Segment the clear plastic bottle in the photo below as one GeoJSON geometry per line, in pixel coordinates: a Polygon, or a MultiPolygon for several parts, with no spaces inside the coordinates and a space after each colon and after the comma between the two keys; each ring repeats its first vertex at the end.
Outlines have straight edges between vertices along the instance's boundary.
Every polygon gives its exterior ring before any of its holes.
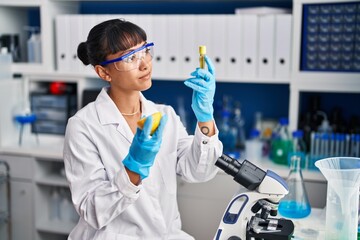
{"type": "Polygon", "coordinates": [[[8,80],[12,79],[11,65],[12,63],[12,55],[9,53],[7,48],[6,47],[2,47],[0,50],[0,79],[8,80]]]}
{"type": "Polygon", "coordinates": [[[250,138],[247,142],[246,140],[246,159],[250,161],[260,161],[262,158],[262,152],[263,144],[260,138],[260,133],[257,129],[253,129],[250,134],[250,138]]]}
{"type": "Polygon", "coordinates": [[[270,157],[275,163],[279,164],[288,165],[288,154],[291,149],[292,145],[292,142],[289,134],[288,127],[289,122],[287,118],[280,118],[278,127],[275,130],[272,137],[271,146],[271,152],[270,157]]]}
{"type": "Polygon", "coordinates": [[[52,189],[52,191],[50,199],[50,203],[49,208],[50,206],[49,213],[50,214],[49,216],[50,220],[57,221],[55,220],[60,220],[60,205],[61,197],[59,193],[59,191],[56,187],[52,189]]]}
{"type": "Polygon", "coordinates": [[[301,158],[294,154],[291,158],[291,165],[289,174],[287,179],[287,183],[289,188],[289,192],[280,202],[278,209],[280,214],[285,217],[292,218],[303,218],[307,216],[311,213],[311,208],[305,187],[301,170],[300,165],[301,158]]]}
{"type": "Polygon", "coordinates": [[[306,149],[306,145],[304,140],[303,139],[303,135],[304,135],[302,130],[295,130],[297,131],[293,131],[292,136],[293,137],[292,142],[292,148],[289,153],[288,156],[288,163],[290,167],[291,162],[291,158],[292,156],[296,156],[300,157],[300,165],[302,169],[307,168],[308,162],[307,164],[306,149]]]}

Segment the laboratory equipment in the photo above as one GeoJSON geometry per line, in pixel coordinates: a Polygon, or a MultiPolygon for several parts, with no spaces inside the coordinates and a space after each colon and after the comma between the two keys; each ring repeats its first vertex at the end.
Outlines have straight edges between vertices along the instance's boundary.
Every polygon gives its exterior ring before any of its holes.
{"type": "Polygon", "coordinates": [[[303,160],[302,156],[297,154],[293,154],[290,158],[291,163],[290,170],[287,180],[288,188],[289,188],[289,192],[280,202],[278,210],[281,215],[285,217],[292,218],[303,218],[307,216],[311,213],[311,208],[304,183],[300,165],[302,160],[303,160]]]}
{"type": "Polygon", "coordinates": [[[200,55],[199,60],[200,68],[204,69],[205,67],[205,60],[206,50],[206,46],[199,46],[199,53],[200,55]]]}
{"type": "Polygon", "coordinates": [[[0,37],[0,45],[1,47],[5,47],[7,48],[9,53],[12,57],[12,61],[14,62],[18,62],[21,60],[20,57],[20,52],[19,35],[17,34],[2,34],[0,37]]]}
{"type": "Polygon", "coordinates": [[[231,125],[235,128],[236,132],[236,144],[235,148],[238,153],[239,151],[240,156],[242,156],[244,152],[245,148],[246,137],[245,136],[245,128],[244,130],[245,121],[243,117],[242,111],[240,106],[240,102],[237,101],[236,103],[235,101],[233,113],[234,114],[231,125]]]}
{"type": "Polygon", "coordinates": [[[0,239],[4,239],[5,240],[10,239],[10,227],[11,229],[10,222],[10,188],[9,171],[9,167],[7,163],[3,161],[0,161],[0,239]]]}
{"type": "Polygon", "coordinates": [[[60,220],[61,218],[60,211],[60,207],[61,197],[59,191],[57,187],[54,187],[52,190],[50,197],[49,210],[49,219],[53,221],[60,220]]]}
{"type": "Polygon", "coordinates": [[[291,157],[295,155],[301,158],[300,163],[300,167],[303,168],[307,168],[308,164],[306,150],[306,145],[304,140],[303,139],[304,134],[302,130],[295,130],[297,131],[293,131],[292,136],[293,137],[292,142],[292,147],[289,152],[288,157],[288,164],[290,167],[291,163],[291,157]]]}
{"type": "Polygon", "coordinates": [[[12,74],[11,70],[12,58],[11,54],[9,53],[7,48],[5,47],[1,47],[0,54],[0,79],[8,80],[12,79],[12,74]]]}
{"type": "Polygon", "coordinates": [[[240,158],[239,152],[236,151],[237,133],[236,129],[230,124],[231,112],[225,109],[222,112],[222,118],[219,127],[219,139],[223,144],[224,147],[223,151],[227,154],[231,155],[236,158],[240,158]]]}
{"type": "Polygon", "coordinates": [[[292,141],[291,141],[288,128],[289,120],[286,118],[279,118],[279,123],[273,134],[271,144],[271,154],[270,156],[274,163],[286,165],[288,164],[288,154],[290,150],[292,145],[292,141]]]}
{"type": "Polygon", "coordinates": [[[326,234],[325,236],[326,240],[339,239],[353,240],[357,239],[358,223],[359,192],[360,180],[360,158],[346,157],[335,157],[333,158],[329,158],[318,160],[315,164],[326,178],[328,186],[327,189],[326,212],[326,234]]]}
{"type": "Polygon", "coordinates": [[[33,26],[26,26],[25,29],[26,30],[30,32],[30,36],[27,42],[28,62],[31,63],[41,63],[42,61],[41,41],[40,28],[41,27],[33,26]]]}
{"type": "MultiPolygon", "coordinates": [[[[30,112],[29,110],[24,110],[24,111],[16,113],[14,117],[15,122],[17,122],[20,126],[19,136],[18,145],[21,146],[23,142],[23,138],[25,126],[28,125],[33,125],[35,122],[37,118],[35,114],[30,112]]],[[[37,131],[34,131],[36,138],[37,143],[39,143],[37,131]]]]}
{"type": "Polygon", "coordinates": [[[255,129],[253,129],[250,133],[250,139],[246,141],[246,158],[248,159],[252,159],[256,161],[260,161],[262,158],[263,149],[263,144],[260,138],[260,134],[259,130],[255,129]]]}
{"type": "Polygon", "coordinates": [[[288,188],[286,182],[279,176],[275,173],[269,170],[266,172],[256,166],[247,160],[240,162],[224,154],[216,161],[215,165],[222,169],[228,174],[234,177],[234,180],[250,191],[242,191],[244,188],[234,195],[226,209],[214,238],[216,240],[230,240],[228,239],[239,240],[261,239],[268,240],[290,240],[294,231],[294,225],[292,221],[282,218],[278,219],[269,217],[269,215],[273,216],[277,216],[277,209],[279,202],[288,192],[288,188]]]}

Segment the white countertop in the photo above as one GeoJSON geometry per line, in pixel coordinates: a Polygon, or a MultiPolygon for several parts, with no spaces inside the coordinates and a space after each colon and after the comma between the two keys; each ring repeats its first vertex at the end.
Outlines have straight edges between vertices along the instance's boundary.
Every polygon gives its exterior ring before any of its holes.
{"type": "MultiPolygon", "coordinates": [[[[325,227],[326,213],[325,209],[312,208],[311,211],[310,215],[304,218],[299,219],[287,218],[288,219],[292,220],[295,226],[295,229],[293,237],[294,240],[324,240],[325,238],[325,227]]],[[[282,215],[278,215],[279,218],[282,215]]]]}

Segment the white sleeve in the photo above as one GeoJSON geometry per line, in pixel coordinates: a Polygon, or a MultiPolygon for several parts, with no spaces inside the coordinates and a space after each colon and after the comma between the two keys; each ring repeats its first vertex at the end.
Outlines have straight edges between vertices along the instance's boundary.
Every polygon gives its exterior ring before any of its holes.
{"type": "Polygon", "coordinates": [[[191,137],[183,137],[179,139],[178,144],[178,156],[177,173],[182,176],[185,181],[192,182],[202,182],[207,181],[213,178],[217,174],[218,169],[215,165],[216,160],[221,156],[223,148],[222,144],[218,137],[218,130],[215,124],[215,135],[209,137],[203,134],[196,123],[195,135],[191,137]]]}
{"type": "Polygon", "coordinates": [[[101,157],[84,121],[76,117],[72,117],[68,123],[65,136],[64,150],[63,154],[65,167],[66,176],[70,187],[73,203],[80,216],[90,225],[95,229],[99,229],[105,226],[120,214],[139,197],[141,186],[136,186],[131,183],[124,168],[121,168],[112,179],[110,179],[102,162],[101,157]]]}

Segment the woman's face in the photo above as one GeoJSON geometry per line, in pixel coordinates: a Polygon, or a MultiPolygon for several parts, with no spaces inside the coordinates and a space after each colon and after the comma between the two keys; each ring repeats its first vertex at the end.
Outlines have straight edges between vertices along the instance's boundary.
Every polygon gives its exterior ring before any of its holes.
{"type": "MultiPolygon", "coordinates": [[[[107,67],[108,71],[111,78],[110,84],[112,88],[115,88],[127,91],[142,91],[146,90],[150,88],[152,84],[151,78],[152,68],[152,62],[151,57],[146,57],[147,48],[136,53],[128,58],[118,62],[110,63],[107,67]]],[[[117,52],[119,53],[109,55],[106,59],[115,59],[125,55],[130,52],[135,50],[145,45],[147,43],[143,42],[125,51],[117,52]]]]}

